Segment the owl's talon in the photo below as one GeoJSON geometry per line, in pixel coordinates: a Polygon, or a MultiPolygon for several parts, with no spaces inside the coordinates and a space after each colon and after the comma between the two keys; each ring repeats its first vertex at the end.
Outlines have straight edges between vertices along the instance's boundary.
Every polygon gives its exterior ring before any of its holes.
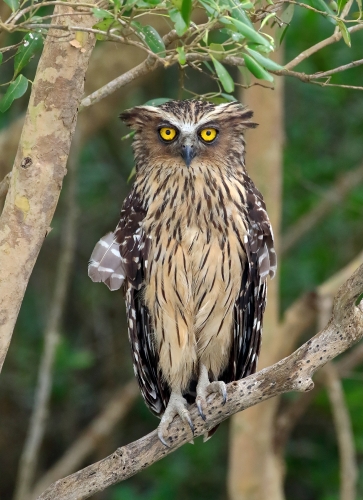
{"type": "Polygon", "coordinates": [[[160,423],[158,427],[158,436],[160,440],[165,446],[170,447],[165,440],[164,435],[167,434],[169,426],[172,422],[175,416],[179,416],[183,422],[188,423],[194,437],[195,429],[187,408],[187,401],[183,397],[181,393],[176,392],[172,392],[166,409],[160,423]]]}
{"type": "Polygon", "coordinates": [[[202,399],[199,395],[196,399],[196,402],[199,414],[201,418],[205,421],[206,421],[206,417],[203,411],[202,404],[202,399]]]}

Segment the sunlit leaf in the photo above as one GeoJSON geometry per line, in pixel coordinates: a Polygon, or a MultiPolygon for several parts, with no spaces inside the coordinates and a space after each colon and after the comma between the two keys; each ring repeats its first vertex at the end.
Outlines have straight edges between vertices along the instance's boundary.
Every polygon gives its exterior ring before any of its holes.
{"type": "Polygon", "coordinates": [[[170,18],[174,24],[175,29],[178,36],[182,36],[187,31],[188,27],[185,23],[179,10],[177,9],[171,9],[170,8],[169,13],[170,18]]]}
{"type": "Polygon", "coordinates": [[[182,3],[181,10],[181,14],[184,21],[187,26],[188,28],[190,24],[191,13],[192,11],[192,0],[183,0],[182,3]]]}
{"type": "MultiPolygon", "coordinates": [[[[107,18],[99,22],[93,26],[93,28],[102,31],[106,32],[106,33],[112,29],[118,27],[121,29],[122,27],[115,19],[111,18],[107,18]]],[[[107,40],[107,35],[97,34],[96,35],[96,39],[99,40],[107,40]]]]}
{"type": "Polygon", "coordinates": [[[342,35],[343,39],[348,46],[351,47],[351,39],[350,34],[345,24],[342,20],[337,20],[337,23],[340,31],[342,35]]]}
{"type": "Polygon", "coordinates": [[[259,33],[242,22],[235,19],[231,19],[232,22],[236,27],[239,33],[240,33],[244,36],[249,40],[256,43],[264,45],[270,49],[271,50],[273,50],[273,47],[272,47],[270,42],[259,33]]]}
{"type": "Polygon", "coordinates": [[[131,24],[133,28],[135,28],[138,33],[141,39],[143,39],[146,44],[151,50],[153,52],[161,57],[166,57],[165,46],[163,40],[157,31],[152,26],[148,25],[144,26],[134,20],[131,24]]]}
{"type": "Polygon", "coordinates": [[[234,91],[234,82],[232,78],[224,66],[212,56],[211,57],[212,61],[214,65],[217,75],[224,89],[227,93],[230,93],[234,91]]]}
{"type": "Polygon", "coordinates": [[[15,56],[14,61],[14,77],[18,75],[22,69],[26,66],[35,53],[41,50],[43,46],[43,40],[42,36],[38,33],[29,33],[24,37],[22,45],[18,49],[15,56]]]}
{"type": "Polygon", "coordinates": [[[97,8],[93,8],[92,10],[93,14],[96,18],[104,19],[105,18],[114,18],[114,17],[111,13],[106,10],[97,8]]]}
{"type": "Polygon", "coordinates": [[[243,54],[243,56],[246,66],[248,69],[256,78],[266,80],[270,82],[274,81],[273,77],[253,58],[247,54],[243,54]]]}
{"type": "Polygon", "coordinates": [[[19,4],[20,4],[19,0],[4,0],[5,3],[11,8],[13,12],[17,10],[19,8],[19,4]]]}
{"type": "Polygon", "coordinates": [[[184,47],[177,47],[176,50],[178,54],[178,58],[179,64],[183,66],[184,65],[186,64],[186,57],[184,47]]]}
{"type": "Polygon", "coordinates": [[[267,58],[258,52],[248,47],[246,47],[246,49],[253,58],[266,69],[271,71],[284,69],[283,68],[283,66],[282,66],[268,58],[267,58]]]}
{"type": "Polygon", "coordinates": [[[28,81],[23,75],[19,75],[9,86],[5,94],[0,102],[0,112],[5,112],[10,107],[14,100],[23,96],[26,91],[28,87],[28,81]]]}
{"type": "Polygon", "coordinates": [[[332,10],[327,4],[324,0],[309,0],[309,3],[316,9],[323,12],[325,12],[330,15],[325,17],[331,22],[331,23],[335,25],[337,24],[336,20],[332,17],[330,16],[335,16],[335,14],[332,10]]]}

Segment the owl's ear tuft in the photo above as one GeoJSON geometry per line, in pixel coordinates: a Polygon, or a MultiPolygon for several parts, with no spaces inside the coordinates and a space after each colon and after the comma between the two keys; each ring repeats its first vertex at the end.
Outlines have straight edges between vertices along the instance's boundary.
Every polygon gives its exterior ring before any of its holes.
{"type": "Polygon", "coordinates": [[[156,118],[160,118],[160,111],[158,108],[151,106],[139,106],[126,110],[119,115],[120,119],[126,123],[126,125],[135,130],[139,130],[145,125],[149,123],[150,119],[156,118]]]}

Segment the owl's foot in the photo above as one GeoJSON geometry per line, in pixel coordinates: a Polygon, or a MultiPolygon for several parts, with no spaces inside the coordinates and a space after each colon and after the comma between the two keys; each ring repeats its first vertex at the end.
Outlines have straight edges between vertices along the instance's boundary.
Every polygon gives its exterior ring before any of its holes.
{"type": "Polygon", "coordinates": [[[226,404],[227,398],[227,392],[226,385],[223,381],[219,381],[209,382],[208,371],[205,365],[201,364],[200,369],[200,373],[199,377],[196,391],[197,393],[196,402],[199,414],[204,421],[206,421],[206,417],[204,413],[205,409],[207,406],[207,396],[214,393],[219,393],[222,397],[222,405],[226,404]]]}
{"type": "Polygon", "coordinates": [[[158,436],[160,440],[165,446],[169,446],[164,438],[165,433],[167,433],[168,428],[175,416],[179,416],[182,420],[184,422],[188,424],[194,436],[194,426],[189,413],[186,407],[187,406],[187,402],[180,392],[173,391],[170,397],[169,402],[159,425],[158,428],[158,436]]]}

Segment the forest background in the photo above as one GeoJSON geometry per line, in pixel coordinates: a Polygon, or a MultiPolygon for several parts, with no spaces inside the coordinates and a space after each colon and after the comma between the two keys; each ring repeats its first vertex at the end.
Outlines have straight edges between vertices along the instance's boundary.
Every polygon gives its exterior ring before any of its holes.
{"type": "MultiPolygon", "coordinates": [[[[207,93],[221,99],[219,86],[207,73],[176,65],[142,76],[80,114],[59,204],[29,283],[0,380],[0,499],[28,499],[32,489],[39,494],[54,480],[102,458],[118,447],[151,432],[158,423],[146,408],[134,383],[122,293],[110,293],[106,287],[89,282],[86,265],[96,240],[116,225],[121,205],[130,188],[133,157],[128,132],[117,116],[125,109],[156,99],[182,99],[207,93]],[[44,436],[38,447],[29,445],[29,427],[35,405],[39,365],[44,367],[44,345],[55,352],[48,409],[40,417],[44,436]],[[26,465],[30,453],[36,453],[31,468],[26,465]]],[[[347,265],[352,272],[363,260],[362,208],[363,204],[363,92],[355,88],[363,84],[361,66],[334,76],[334,82],[348,87],[314,85],[292,77],[275,76],[275,84],[245,76],[247,71],[228,67],[234,80],[249,88],[236,87],[231,94],[252,106],[259,129],[247,133],[247,168],[265,196],[274,221],[279,251],[279,276],[270,286],[269,301],[275,311],[268,314],[268,340],[264,345],[266,366],[290,353],[281,348],[266,362],[275,338],[270,333],[293,305],[305,306],[305,323],[292,343],[288,329],[283,330],[289,351],[311,337],[322,326],[331,303],[328,288],[337,289],[331,278],[347,265]]],[[[287,500],[349,500],[363,498],[363,351],[360,345],[337,359],[333,368],[316,377],[320,389],[306,395],[287,394],[275,405],[270,450],[277,458],[287,500]],[[345,390],[336,398],[334,383],[345,390]],[[351,492],[342,490],[342,483],[353,485],[351,492]],[[342,439],[339,424],[347,434],[342,439]]],[[[91,497],[104,500],[222,499],[264,499],[248,492],[248,485],[237,485],[236,470],[243,476],[246,461],[253,462],[248,449],[238,445],[238,416],[224,422],[211,441],[187,445],[128,480],[91,497]]],[[[86,81],[86,96],[143,60],[143,52],[111,41],[99,41],[92,55],[86,81]]],[[[334,28],[327,18],[307,9],[297,7],[277,57],[281,65],[291,60],[307,48],[330,36],[334,28]]],[[[0,181],[11,170],[29,97],[29,91],[0,116],[0,181]]],[[[351,48],[342,40],[310,56],[297,69],[310,75],[362,58],[363,31],[353,34],[351,48]]],[[[24,33],[1,31],[0,47],[21,43],[24,33]]],[[[1,65],[1,85],[13,78],[13,60],[1,65]]],[[[23,71],[26,77],[33,80],[39,57],[38,51],[23,71]]],[[[0,3],[0,19],[6,19],[11,13],[8,3],[0,3]]],[[[257,417],[253,433],[264,435],[263,419],[257,417]]],[[[260,404],[253,408],[252,418],[265,411],[260,404]]],[[[7,182],[0,189],[3,204],[7,182]]],[[[216,33],[214,44],[223,43],[216,33]]],[[[359,4],[354,4],[351,12],[358,11],[359,4]]],[[[283,497],[273,493],[269,500],[283,497]]],[[[285,343],[280,329],[280,343],[285,343]]]]}

